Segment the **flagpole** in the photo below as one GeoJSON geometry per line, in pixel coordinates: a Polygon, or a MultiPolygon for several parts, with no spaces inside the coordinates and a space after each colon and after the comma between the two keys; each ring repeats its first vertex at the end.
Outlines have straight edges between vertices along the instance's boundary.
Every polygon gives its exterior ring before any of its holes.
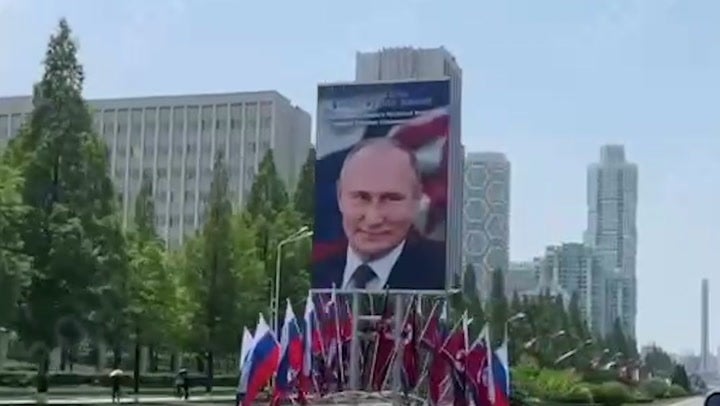
{"type": "Polygon", "coordinates": [[[343,362],[343,358],[342,343],[340,331],[340,324],[339,313],[340,309],[339,302],[336,295],[334,304],[335,308],[334,311],[336,336],[337,354],[337,360],[339,368],[338,384],[338,388],[342,388],[344,385],[344,375],[345,377],[343,362]]]}
{"type": "Polygon", "coordinates": [[[359,345],[360,345],[358,328],[359,322],[359,294],[355,292],[352,295],[352,330],[350,354],[350,388],[355,391],[360,390],[360,350],[359,345]]]}
{"type": "MultiPolygon", "coordinates": [[[[425,353],[423,365],[419,379],[415,389],[419,388],[423,384],[424,380],[428,377],[429,372],[429,368],[432,358],[432,354],[428,351],[424,351],[425,353]]],[[[429,326],[430,321],[434,317],[435,313],[439,307],[441,301],[435,301],[426,320],[425,319],[424,327],[422,328],[419,336],[421,340],[425,335],[429,326]]],[[[420,340],[420,345],[422,348],[423,344],[420,340]]]]}
{"type": "Polygon", "coordinates": [[[393,371],[393,392],[397,391],[399,392],[402,388],[402,355],[400,350],[402,338],[402,331],[404,327],[403,318],[403,307],[404,297],[400,294],[396,295],[394,320],[395,319],[394,327],[395,345],[393,371]]]}

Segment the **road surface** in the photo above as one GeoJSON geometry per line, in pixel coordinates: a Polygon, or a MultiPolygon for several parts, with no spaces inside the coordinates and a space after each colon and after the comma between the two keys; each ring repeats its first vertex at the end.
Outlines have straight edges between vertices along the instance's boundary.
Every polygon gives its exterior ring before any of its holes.
{"type": "Polygon", "coordinates": [[[684,399],[678,402],[672,403],[671,402],[670,406],[703,406],[705,397],[703,396],[694,396],[696,397],[692,397],[684,399]]]}

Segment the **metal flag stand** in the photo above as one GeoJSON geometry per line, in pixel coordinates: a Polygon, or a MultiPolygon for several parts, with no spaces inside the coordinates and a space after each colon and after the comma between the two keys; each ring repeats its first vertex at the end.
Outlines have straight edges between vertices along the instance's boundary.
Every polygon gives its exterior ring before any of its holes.
{"type": "MultiPolygon", "coordinates": [[[[417,297],[419,305],[426,299],[441,298],[448,300],[451,295],[458,292],[457,290],[418,291],[408,290],[391,290],[377,291],[355,290],[336,291],[336,295],[350,296],[351,300],[352,322],[352,333],[349,358],[349,369],[348,374],[350,390],[325,396],[324,400],[331,403],[356,404],[371,400],[390,402],[395,405],[427,405],[427,400],[411,393],[406,394],[403,388],[403,350],[403,331],[405,322],[407,298],[417,297]],[[384,390],[380,392],[368,392],[363,390],[362,385],[361,368],[360,327],[361,323],[377,322],[383,315],[363,314],[361,307],[361,299],[367,296],[372,304],[375,295],[386,295],[387,299],[394,298],[393,331],[395,350],[395,354],[392,364],[392,370],[390,376],[390,390],[384,390]]],[[[332,289],[313,289],[311,294],[330,293],[332,289]]]]}

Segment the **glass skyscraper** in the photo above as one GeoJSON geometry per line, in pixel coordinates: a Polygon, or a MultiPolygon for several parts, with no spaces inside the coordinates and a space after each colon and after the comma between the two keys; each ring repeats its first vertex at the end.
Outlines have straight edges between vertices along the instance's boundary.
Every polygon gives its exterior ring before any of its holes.
{"type": "Polygon", "coordinates": [[[606,145],[601,148],[600,161],[589,166],[587,176],[588,225],[585,234],[585,243],[592,248],[606,279],[606,325],[610,326],[619,318],[626,333],[635,336],[637,305],[636,255],[637,249],[637,237],[636,222],[638,191],[638,170],[636,164],[626,161],[624,147],[620,145],[606,145]]]}

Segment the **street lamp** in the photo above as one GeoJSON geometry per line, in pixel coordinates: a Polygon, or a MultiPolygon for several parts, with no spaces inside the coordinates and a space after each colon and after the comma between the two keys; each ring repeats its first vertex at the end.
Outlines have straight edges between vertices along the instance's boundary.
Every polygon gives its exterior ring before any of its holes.
{"type": "Polygon", "coordinates": [[[568,359],[573,357],[574,355],[578,353],[579,350],[577,348],[572,350],[571,350],[563,354],[555,360],[554,364],[557,365],[568,359]]]}
{"type": "Polygon", "coordinates": [[[566,334],[565,330],[560,330],[551,336],[553,339],[561,337],[565,335],[566,334]]]}
{"type": "Polygon", "coordinates": [[[526,318],[526,314],[522,312],[520,312],[508,318],[504,324],[504,333],[503,340],[505,340],[509,343],[510,339],[509,338],[509,328],[511,324],[512,323],[519,320],[523,320],[526,318]]]}
{"type": "Polygon", "coordinates": [[[273,319],[273,331],[277,334],[279,333],[278,326],[279,303],[280,287],[281,259],[281,251],[283,246],[290,243],[307,238],[313,235],[313,233],[307,226],[303,226],[297,231],[278,243],[277,247],[276,266],[274,285],[275,286],[274,293],[274,297],[272,301],[273,309],[272,307],[273,319]]]}

